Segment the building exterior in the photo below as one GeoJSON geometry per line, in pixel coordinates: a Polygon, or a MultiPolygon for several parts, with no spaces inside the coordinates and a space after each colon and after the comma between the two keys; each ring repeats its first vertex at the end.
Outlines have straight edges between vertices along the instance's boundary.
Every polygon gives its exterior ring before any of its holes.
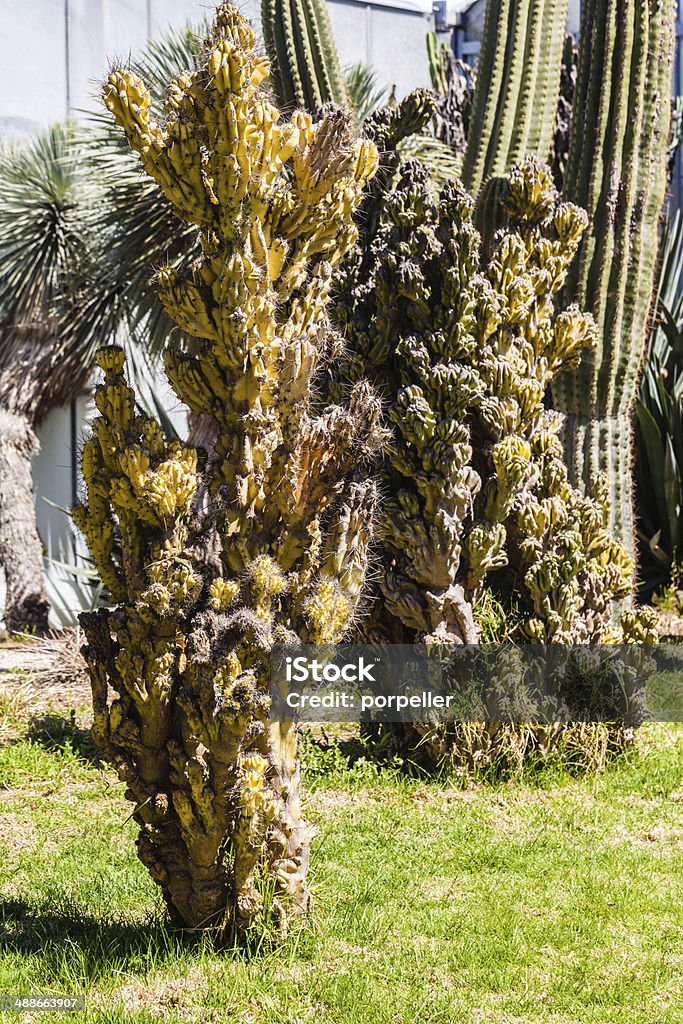
{"type": "MultiPolygon", "coordinates": [[[[210,17],[213,4],[207,0],[25,0],[0,0],[0,21],[4,27],[0,44],[0,134],[6,136],[34,130],[38,126],[57,121],[97,105],[100,84],[111,58],[123,59],[141,49],[148,38],[157,38],[169,29],[210,17]]],[[[337,44],[343,64],[363,63],[375,68],[379,83],[388,88],[395,86],[399,96],[429,81],[424,37],[433,25],[430,0],[329,0],[329,11],[337,44]]],[[[259,0],[245,0],[239,5],[257,27],[259,22],[259,0]]]]}
{"type": "MultiPolygon", "coordinates": [[[[18,143],[44,126],[98,107],[100,87],[110,61],[136,54],[149,38],[158,38],[170,29],[211,17],[212,0],[23,0],[0,0],[0,141],[18,143]]],[[[87,581],[63,567],[73,562],[79,543],[65,510],[73,504],[78,490],[78,450],[92,412],[90,397],[86,391],[73,405],[52,411],[38,430],[42,450],[34,462],[37,522],[47,555],[46,572],[54,624],[69,624],[93,594],[87,581]]],[[[434,24],[429,0],[329,0],[329,14],[343,65],[362,63],[374,68],[379,86],[394,88],[399,97],[414,88],[430,84],[425,37],[434,24]]],[[[241,7],[258,30],[260,0],[242,0],[241,7]]],[[[172,413],[174,399],[165,383],[160,382],[161,396],[167,395],[172,413]]],[[[2,571],[0,567],[0,620],[4,600],[2,571]]],[[[182,424],[182,414],[176,409],[178,426],[182,424]]]]}
{"type": "MultiPolygon", "coordinates": [[[[436,0],[435,5],[437,31],[441,38],[450,42],[457,56],[471,64],[475,63],[479,53],[484,29],[484,21],[486,10],[486,0],[436,0]]],[[[567,23],[567,32],[578,38],[580,18],[580,0],[569,0],[567,23]]]]}

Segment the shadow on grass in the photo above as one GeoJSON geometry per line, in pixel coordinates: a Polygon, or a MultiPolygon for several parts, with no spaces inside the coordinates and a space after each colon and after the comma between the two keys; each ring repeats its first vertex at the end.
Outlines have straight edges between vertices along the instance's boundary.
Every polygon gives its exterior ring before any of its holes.
{"type": "Polygon", "coordinates": [[[140,967],[143,963],[156,961],[178,950],[182,942],[180,936],[171,932],[162,919],[152,919],[148,922],[117,920],[109,917],[99,918],[80,909],[55,911],[53,905],[33,903],[19,899],[0,899],[0,952],[7,954],[33,956],[39,953],[41,969],[44,973],[54,972],[57,977],[63,971],[65,959],[78,958],[80,971],[92,980],[105,976],[114,969],[140,967]]]}
{"type": "Polygon", "coordinates": [[[31,719],[28,730],[28,738],[49,750],[56,750],[74,754],[79,758],[97,767],[103,767],[105,763],[94,743],[89,729],[84,729],[77,724],[73,709],[67,716],[56,713],[49,713],[31,719]]]}
{"type": "Polygon", "coordinates": [[[0,954],[32,962],[36,957],[42,974],[56,984],[78,975],[83,981],[96,982],[122,972],[140,973],[158,969],[169,962],[176,967],[182,958],[216,954],[227,961],[252,960],[268,955],[275,949],[282,949],[286,943],[277,940],[275,933],[231,936],[184,930],[173,926],[168,915],[162,909],[150,910],[146,919],[115,917],[109,914],[98,915],[78,906],[55,910],[57,895],[40,903],[18,898],[0,898],[0,954]]]}

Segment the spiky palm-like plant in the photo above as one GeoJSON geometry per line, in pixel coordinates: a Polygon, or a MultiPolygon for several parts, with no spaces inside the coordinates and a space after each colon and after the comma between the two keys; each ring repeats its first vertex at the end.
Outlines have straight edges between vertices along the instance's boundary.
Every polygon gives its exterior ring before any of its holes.
{"type": "Polygon", "coordinates": [[[81,388],[89,370],[81,343],[68,344],[58,359],[54,354],[64,336],[69,319],[88,290],[94,259],[94,242],[83,215],[84,206],[97,194],[86,174],[83,157],[69,128],[55,127],[22,150],[4,152],[0,161],[0,404],[0,559],[7,583],[5,619],[9,629],[46,629],[48,605],[43,578],[43,551],[35,520],[31,460],[39,448],[35,428],[53,406],[69,401],[81,388]]]}
{"type": "Polygon", "coordinates": [[[683,217],[678,213],[667,218],[662,241],[662,251],[656,302],[656,313],[638,393],[636,408],[636,457],[635,468],[642,592],[647,596],[656,588],[670,581],[672,571],[683,554],[683,295],[683,217]]]}
{"type": "MultiPolygon", "coordinates": [[[[9,629],[46,628],[48,607],[43,578],[43,552],[35,521],[31,461],[37,450],[35,428],[53,408],[71,400],[89,379],[96,349],[107,339],[120,336],[134,340],[130,352],[159,353],[174,326],[149,284],[153,267],[164,261],[188,259],[189,231],[182,232],[166,198],[140,176],[136,163],[107,124],[98,118],[86,126],[55,126],[24,147],[3,151],[0,163],[0,409],[4,421],[0,437],[0,561],[8,583],[5,616],[9,629]]],[[[193,65],[202,48],[200,31],[189,28],[150,44],[138,63],[151,83],[159,110],[167,77],[193,65]]]]}

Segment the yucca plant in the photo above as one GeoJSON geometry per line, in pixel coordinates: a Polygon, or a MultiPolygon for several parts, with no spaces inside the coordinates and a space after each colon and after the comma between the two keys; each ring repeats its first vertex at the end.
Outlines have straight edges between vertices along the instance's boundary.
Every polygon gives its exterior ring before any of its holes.
{"type": "MultiPolygon", "coordinates": [[[[168,201],[141,176],[134,160],[101,117],[86,125],[55,126],[22,148],[5,149],[0,155],[0,492],[0,560],[7,582],[5,619],[10,630],[47,628],[48,603],[43,576],[43,547],[36,528],[31,462],[39,447],[35,429],[51,409],[70,401],[88,380],[93,368],[95,351],[106,339],[132,339],[128,353],[146,373],[144,354],[160,353],[170,332],[176,329],[149,283],[153,267],[165,261],[191,258],[190,233],[181,230],[168,201]]],[[[150,44],[136,65],[150,80],[156,109],[161,109],[166,78],[194,65],[202,47],[202,30],[189,27],[150,44]]]]}
{"type": "Polygon", "coordinates": [[[51,408],[69,401],[81,389],[89,371],[82,338],[65,343],[69,320],[89,292],[89,284],[95,277],[99,239],[90,232],[83,210],[100,197],[86,170],[83,155],[69,127],[56,126],[21,150],[5,150],[0,156],[0,560],[6,579],[5,621],[10,630],[47,629],[48,604],[43,575],[43,551],[35,520],[31,459],[39,451],[35,428],[51,408]]]}
{"type": "Polygon", "coordinates": [[[669,581],[673,565],[683,553],[683,217],[678,212],[667,220],[662,241],[662,259],[656,299],[656,313],[640,384],[636,409],[636,474],[639,548],[641,560],[641,594],[645,596],[669,581]]]}
{"type": "Polygon", "coordinates": [[[345,69],[345,81],[350,104],[359,122],[363,122],[380,108],[387,101],[386,90],[379,85],[376,74],[373,69],[361,63],[357,63],[345,69]]]}

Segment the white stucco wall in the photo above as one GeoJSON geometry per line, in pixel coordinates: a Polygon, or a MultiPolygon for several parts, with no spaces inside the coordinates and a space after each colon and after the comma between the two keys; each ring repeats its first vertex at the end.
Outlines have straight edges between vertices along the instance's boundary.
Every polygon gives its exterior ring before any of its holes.
{"type": "MultiPolygon", "coordinates": [[[[206,0],[23,0],[0,0],[0,135],[19,134],[66,117],[70,113],[95,107],[108,61],[114,58],[124,59],[141,48],[147,40],[190,21],[199,22],[210,15],[214,6],[206,0]]],[[[429,81],[424,37],[432,23],[429,0],[398,0],[393,7],[384,0],[367,4],[357,0],[330,0],[329,9],[340,54],[344,64],[360,62],[375,66],[382,86],[396,86],[399,96],[429,81]]],[[[246,0],[240,5],[258,29],[260,0],[246,0]]]]}
{"type": "Polygon", "coordinates": [[[432,13],[416,8],[411,9],[359,3],[355,0],[332,0],[328,5],[334,35],[343,65],[361,63],[373,68],[379,85],[388,89],[395,87],[400,98],[412,89],[430,84],[426,48],[426,35],[433,27],[432,13]]]}

